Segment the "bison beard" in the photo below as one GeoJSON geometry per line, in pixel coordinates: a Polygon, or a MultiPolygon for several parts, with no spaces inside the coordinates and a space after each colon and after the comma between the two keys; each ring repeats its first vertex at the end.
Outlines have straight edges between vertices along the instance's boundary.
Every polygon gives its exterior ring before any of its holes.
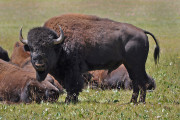
{"type": "Polygon", "coordinates": [[[39,81],[43,81],[46,77],[48,73],[49,72],[43,71],[36,71],[36,79],[39,81]]]}
{"type": "MultiPolygon", "coordinates": [[[[160,49],[157,41],[153,34],[129,24],[125,23],[122,23],[107,19],[94,16],[87,15],[73,14],[68,14],[52,18],[45,22],[44,27],[39,27],[31,29],[28,34],[28,40],[24,40],[22,36],[22,28],[20,34],[20,41],[25,44],[29,47],[31,54],[32,59],[34,53],[41,56],[37,56],[37,63],[43,60],[47,62],[48,66],[46,65],[48,69],[47,71],[55,77],[65,88],[67,92],[66,102],[77,102],[79,93],[83,87],[82,73],[93,70],[107,69],[109,73],[120,65],[124,64],[128,71],[129,75],[132,80],[133,86],[133,92],[131,102],[136,103],[140,91],[140,97],[139,102],[145,102],[146,92],[146,85],[148,81],[148,76],[145,70],[145,65],[148,54],[149,48],[149,43],[148,38],[146,34],[151,35],[156,43],[156,47],[154,52],[154,56],[155,62],[158,60],[160,49]],[[64,30],[59,29],[58,23],[64,30]],[[61,34],[59,38],[56,33],[61,34]]],[[[45,74],[38,74],[39,80],[43,79],[45,74]]]]}

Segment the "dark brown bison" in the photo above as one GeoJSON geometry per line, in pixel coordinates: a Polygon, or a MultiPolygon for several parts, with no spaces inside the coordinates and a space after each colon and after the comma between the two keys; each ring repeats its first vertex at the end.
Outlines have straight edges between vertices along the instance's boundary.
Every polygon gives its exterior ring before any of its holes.
{"type": "Polygon", "coordinates": [[[66,14],[56,17],[54,17],[45,22],[44,27],[38,27],[31,29],[28,33],[27,40],[23,39],[22,32],[22,28],[20,31],[20,41],[24,43],[26,50],[29,50],[31,54],[31,61],[33,65],[36,70],[36,77],[39,81],[43,81],[48,73],[52,74],[57,80],[62,82],[63,85],[67,92],[66,102],[69,103],[70,101],[77,102],[79,93],[83,87],[83,82],[82,73],[93,70],[107,69],[109,73],[120,66],[123,63],[127,69],[133,84],[133,92],[131,102],[136,102],[140,91],[140,97],[139,102],[145,102],[146,92],[146,85],[149,78],[145,70],[145,65],[148,54],[149,48],[149,43],[148,38],[146,34],[150,35],[154,38],[156,45],[154,54],[155,62],[158,58],[160,49],[157,41],[153,34],[149,32],[142,29],[136,27],[130,24],[117,22],[109,19],[96,17],[96,16],[76,14],[66,14]],[[62,28],[62,29],[58,26],[59,24],[62,28]]]}
{"type": "MultiPolygon", "coordinates": [[[[22,68],[27,71],[31,72],[31,74],[35,74],[35,70],[32,65],[30,58],[30,53],[24,50],[24,45],[20,42],[16,42],[14,46],[14,47],[11,57],[11,63],[12,63],[22,68]]],[[[55,82],[57,84],[53,84],[59,89],[59,94],[63,94],[64,93],[63,88],[58,82],[58,81],[54,79],[54,77],[48,74],[46,78],[45,78],[46,80],[55,82]]]]}
{"type": "Polygon", "coordinates": [[[24,70],[24,69],[21,68],[11,64],[2,60],[0,60],[0,101],[4,101],[8,103],[21,103],[19,102],[29,103],[34,101],[38,103],[40,103],[42,100],[45,101],[53,102],[58,100],[59,95],[59,91],[54,82],[54,81],[47,79],[41,82],[37,81],[37,79],[35,79],[35,74],[24,70]]]}
{"type": "MultiPolygon", "coordinates": [[[[88,72],[87,75],[84,75],[86,83],[86,85],[88,81],[90,88],[94,88],[109,89],[127,89],[131,90],[132,88],[132,80],[131,80],[127,71],[124,65],[120,65],[117,69],[113,70],[110,74],[108,74],[108,70],[97,70],[88,72]]],[[[146,85],[146,89],[149,90],[155,89],[156,87],[156,85],[154,79],[150,77],[148,80],[149,80],[146,85]]]]}
{"type": "Polygon", "coordinates": [[[0,46],[0,59],[4,60],[5,61],[9,61],[10,60],[8,54],[9,53],[0,46]]]}
{"type": "Polygon", "coordinates": [[[88,72],[88,75],[89,73],[91,77],[90,77],[85,80],[89,82],[90,89],[92,86],[92,88],[96,88],[97,87],[103,89],[132,89],[132,82],[126,69],[124,66],[125,65],[120,65],[120,67],[119,67],[111,72],[111,73],[108,74],[108,70],[96,70],[88,72]]]}

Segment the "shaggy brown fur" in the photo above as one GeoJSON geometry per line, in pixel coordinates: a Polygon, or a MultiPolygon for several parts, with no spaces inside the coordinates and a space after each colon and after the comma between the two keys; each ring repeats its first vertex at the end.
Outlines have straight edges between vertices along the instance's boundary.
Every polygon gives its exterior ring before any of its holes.
{"type": "Polygon", "coordinates": [[[59,96],[59,92],[58,88],[53,85],[53,83],[52,83],[46,79],[46,80],[40,83],[35,78],[35,74],[24,70],[23,69],[9,63],[2,60],[0,60],[0,101],[5,101],[9,103],[21,103],[19,102],[29,103],[33,101],[37,102],[38,104],[41,100],[46,101],[51,101],[49,102],[57,101],[59,96]]]}
{"type": "Polygon", "coordinates": [[[20,42],[16,42],[14,46],[14,47],[11,57],[11,62],[21,67],[23,63],[24,64],[25,63],[27,58],[30,56],[30,52],[26,52],[23,47],[24,45],[20,42]]]}
{"type": "Polygon", "coordinates": [[[54,17],[45,22],[44,26],[56,31],[59,35],[60,33],[58,25],[59,24],[62,28],[64,33],[67,38],[65,40],[66,43],[71,42],[71,44],[76,44],[74,43],[78,40],[81,40],[81,44],[88,45],[88,43],[95,45],[103,40],[104,37],[106,36],[111,37],[107,35],[111,34],[112,29],[113,30],[117,30],[118,31],[122,25],[119,22],[118,26],[117,24],[118,23],[108,19],[104,19],[94,16],[90,16],[78,14],[67,14],[56,17],[54,17]],[[79,39],[76,39],[77,38],[79,39]]]}

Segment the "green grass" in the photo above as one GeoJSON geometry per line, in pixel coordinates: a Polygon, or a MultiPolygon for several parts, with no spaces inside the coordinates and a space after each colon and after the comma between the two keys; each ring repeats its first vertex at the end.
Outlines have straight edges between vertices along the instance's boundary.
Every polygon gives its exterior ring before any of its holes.
{"type": "Polygon", "coordinates": [[[80,103],[67,105],[63,103],[66,95],[60,96],[58,103],[44,103],[38,104],[34,103],[26,105],[22,104],[14,105],[0,104],[0,119],[44,119],[110,119],[164,119],[173,119],[175,120],[180,119],[180,45],[180,0],[138,0],[134,1],[126,0],[72,0],[65,1],[61,0],[0,0],[0,44],[3,48],[7,49],[10,55],[11,55],[14,43],[18,40],[19,30],[22,25],[23,27],[23,35],[26,36],[29,29],[36,26],[40,26],[48,19],[54,16],[67,13],[76,13],[91,14],[112,19],[117,21],[130,23],[153,33],[159,41],[161,49],[161,54],[158,66],[155,66],[153,59],[154,46],[155,44],[152,38],[149,36],[150,46],[149,56],[146,65],[146,70],[156,81],[157,87],[155,91],[147,93],[146,104],[141,104],[135,105],[131,104],[127,104],[130,100],[132,91],[119,91],[113,90],[99,91],[86,89],[79,96],[80,103]]]}

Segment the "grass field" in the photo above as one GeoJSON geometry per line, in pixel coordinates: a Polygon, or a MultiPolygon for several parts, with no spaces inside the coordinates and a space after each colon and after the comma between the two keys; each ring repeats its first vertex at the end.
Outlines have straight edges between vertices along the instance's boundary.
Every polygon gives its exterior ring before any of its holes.
{"type": "Polygon", "coordinates": [[[116,90],[108,90],[104,91],[87,89],[82,92],[79,97],[80,102],[76,104],[65,105],[64,100],[66,95],[60,96],[58,103],[45,103],[37,104],[33,103],[28,105],[22,104],[14,105],[0,104],[0,119],[38,119],[36,120],[43,119],[88,119],[86,120],[95,119],[103,119],[101,120],[109,119],[113,120],[118,119],[127,119],[131,120],[140,119],[159,119],[176,120],[180,119],[180,0],[138,0],[134,1],[126,0],[0,0],[0,45],[8,51],[10,56],[11,55],[14,43],[18,40],[19,30],[22,25],[23,27],[23,35],[26,36],[29,29],[36,26],[40,26],[48,19],[52,17],[67,13],[76,13],[91,14],[112,19],[117,21],[130,23],[153,33],[159,41],[161,49],[160,62],[156,67],[153,60],[153,55],[155,43],[151,37],[149,37],[150,45],[150,50],[146,66],[147,71],[156,81],[157,87],[155,91],[147,93],[146,104],[140,104],[136,105],[132,104],[127,104],[130,100],[132,91],[116,90]]]}

